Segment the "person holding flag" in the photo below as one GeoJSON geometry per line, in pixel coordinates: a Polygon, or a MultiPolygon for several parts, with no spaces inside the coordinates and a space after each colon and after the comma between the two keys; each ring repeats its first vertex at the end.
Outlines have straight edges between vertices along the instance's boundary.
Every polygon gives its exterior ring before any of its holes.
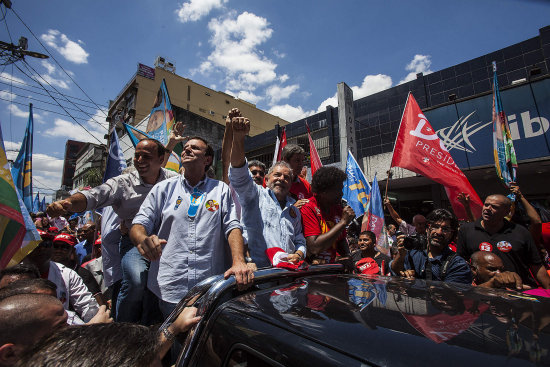
{"type": "Polygon", "coordinates": [[[372,231],[376,236],[376,240],[375,242],[380,250],[387,254],[389,253],[389,249],[386,230],[385,229],[384,209],[382,204],[382,200],[376,175],[376,173],[372,185],[371,198],[366,216],[363,216],[362,231],[372,231]]]}

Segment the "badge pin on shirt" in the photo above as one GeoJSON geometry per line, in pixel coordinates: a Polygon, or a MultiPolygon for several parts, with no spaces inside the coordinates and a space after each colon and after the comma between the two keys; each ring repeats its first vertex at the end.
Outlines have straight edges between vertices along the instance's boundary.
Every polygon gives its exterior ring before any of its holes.
{"type": "Polygon", "coordinates": [[[191,194],[190,200],[190,204],[188,210],[188,216],[193,218],[194,217],[195,217],[197,213],[201,203],[205,195],[204,193],[195,188],[193,192],[191,194]]]}
{"type": "Polygon", "coordinates": [[[174,211],[175,209],[176,211],[182,202],[182,197],[180,196],[178,196],[178,198],[174,207],[174,211]]]}

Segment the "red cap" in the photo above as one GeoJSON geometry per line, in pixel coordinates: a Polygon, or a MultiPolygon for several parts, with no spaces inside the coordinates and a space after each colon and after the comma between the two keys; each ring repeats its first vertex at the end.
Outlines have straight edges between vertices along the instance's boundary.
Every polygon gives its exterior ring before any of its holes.
{"type": "Polygon", "coordinates": [[[55,237],[53,241],[54,242],[62,242],[68,244],[72,246],[75,246],[78,242],[75,236],[74,236],[70,234],[63,233],[56,236],[55,237]]]}
{"type": "Polygon", "coordinates": [[[56,227],[52,227],[54,226],[48,228],[48,232],[52,232],[57,233],[59,232],[59,229],[56,227]]]}
{"type": "Polygon", "coordinates": [[[52,240],[54,236],[54,235],[40,229],[37,229],[38,232],[42,239],[43,240],[52,240]]]}
{"type": "Polygon", "coordinates": [[[94,244],[97,245],[101,245],[102,242],[101,237],[99,238],[97,238],[94,244]]]}
{"type": "Polygon", "coordinates": [[[378,274],[380,270],[379,266],[373,258],[368,257],[360,260],[356,263],[357,270],[362,274],[378,274]]]}

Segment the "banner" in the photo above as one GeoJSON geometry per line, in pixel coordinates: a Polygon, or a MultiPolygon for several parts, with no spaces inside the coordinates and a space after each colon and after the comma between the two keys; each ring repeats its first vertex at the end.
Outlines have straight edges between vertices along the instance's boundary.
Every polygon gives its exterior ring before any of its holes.
{"type": "Polygon", "coordinates": [[[159,141],[166,146],[168,142],[169,132],[170,132],[175,121],[174,118],[165,80],[163,79],[152,108],[146,128],[146,132],[150,137],[159,141]]]}
{"type": "Polygon", "coordinates": [[[39,211],[46,212],[46,208],[47,208],[45,200],[45,195],[42,199],[40,206],[40,207],[39,211]]]}
{"type": "Polygon", "coordinates": [[[384,210],[382,198],[379,187],[376,174],[375,175],[371,190],[371,198],[367,214],[363,219],[361,231],[365,231],[367,230],[373,232],[376,236],[376,243],[380,251],[381,251],[388,255],[389,250],[389,246],[386,235],[385,226],[384,210]]]}
{"type": "Polygon", "coordinates": [[[347,203],[354,211],[357,218],[367,212],[371,193],[371,187],[359,166],[350,151],[348,151],[346,170],[347,179],[344,183],[343,192],[343,197],[347,202],[347,203]]]}
{"type": "Polygon", "coordinates": [[[28,212],[33,210],[32,183],[32,160],[33,138],[33,121],[32,104],[29,104],[29,117],[23,141],[17,157],[12,166],[11,172],[15,186],[23,200],[28,212]]]}
{"type": "Polygon", "coordinates": [[[494,71],[493,90],[492,121],[493,129],[493,149],[496,172],[500,180],[504,183],[506,187],[510,188],[510,182],[516,182],[516,178],[517,160],[509,126],[506,115],[503,110],[498,84],[496,62],[493,62],[493,73],[494,71]]]}
{"type": "Polygon", "coordinates": [[[413,96],[409,93],[394,148],[391,167],[400,167],[425,176],[444,186],[456,216],[460,219],[467,219],[464,207],[457,199],[458,193],[463,192],[469,195],[471,208],[476,218],[480,217],[483,204],[475,191],[463,173],[456,164],[422,112],[413,96]]]}
{"type": "Polygon", "coordinates": [[[12,179],[4,147],[1,129],[0,126],[0,234],[0,270],[9,265],[13,265],[19,262],[38,245],[40,241],[40,237],[26,209],[26,207],[19,196],[12,179]]]}
{"type": "Polygon", "coordinates": [[[104,175],[103,182],[104,182],[113,177],[115,177],[121,174],[123,170],[127,167],[123,152],[120,146],[118,136],[115,129],[112,130],[110,140],[109,153],[107,158],[106,167],[104,175]]]}
{"type": "Polygon", "coordinates": [[[313,175],[316,171],[318,168],[322,167],[322,163],[319,156],[313,141],[309,127],[307,123],[306,122],[307,133],[308,131],[308,136],[310,151],[311,174],[313,177],[313,175]]]}

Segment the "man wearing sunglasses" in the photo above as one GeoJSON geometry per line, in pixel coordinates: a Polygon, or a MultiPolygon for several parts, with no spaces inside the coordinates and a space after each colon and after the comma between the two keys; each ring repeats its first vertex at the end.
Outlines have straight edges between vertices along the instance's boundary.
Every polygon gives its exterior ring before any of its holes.
{"type": "Polygon", "coordinates": [[[134,220],[130,233],[131,239],[142,255],[151,261],[151,265],[148,277],[148,287],[159,299],[159,305],[164,317],[168,316],[188,290],[201,281],[212,275],[224,274],[227,279],[230,275],[235,275],[237,285],[241,288],[251,285],[254,273],[246,266],[244,255],[242,229],[228,184],[209,178],[206,174],[212,163],[214,152],[211,146],[202,137],[192,137],[185,143],[181,157],[184,174],[157,184],[149,193],[134,220]]]}
{"type": "Polygon", "coordinates": [[[407,251],[404,246],[404,236],[397,236],[398,253],[390,265],[393,274],[409,278],[416,278],[468,284],[472,284],[472,275],[469,266],[463,258],[459,256],[450,249],[449,245],[455,238],[458,228],[458,220],[452,213],[444,209],[435,209],[427,217],[428,226],[427,230],[428,242],[427,250],[415,249],[407,251]]]}
{"type": "Polygon", "coordinates": [[[266,168],[265,164],[257,160],[253,160],[248,163],[248,166],[254,182],[258,185],[263,186],[266,168]]]}

